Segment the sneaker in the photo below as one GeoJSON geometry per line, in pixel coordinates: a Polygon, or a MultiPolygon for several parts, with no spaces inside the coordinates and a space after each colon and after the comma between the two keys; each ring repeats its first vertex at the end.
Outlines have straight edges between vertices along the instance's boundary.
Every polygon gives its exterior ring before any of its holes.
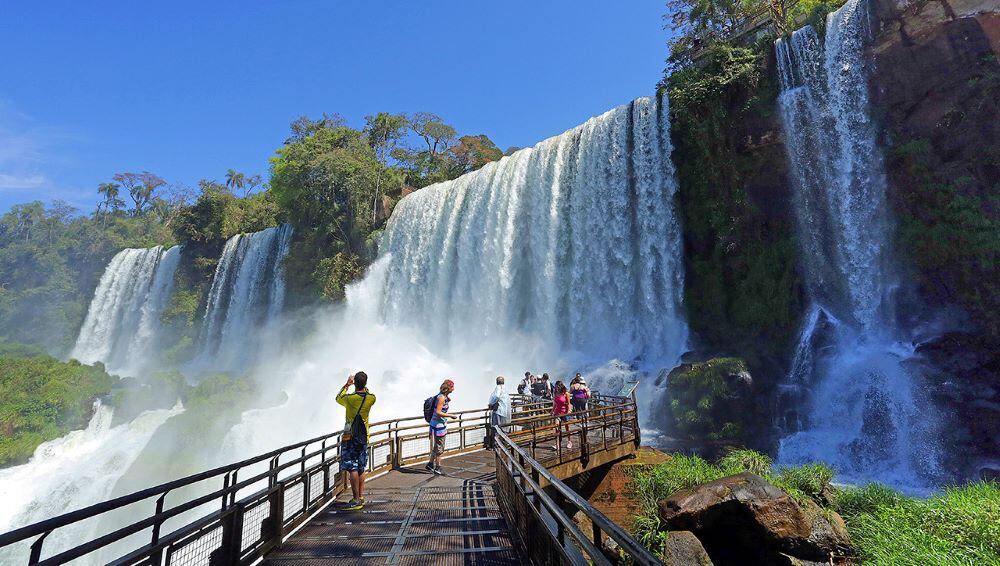
{"type": "Polygon", "coordinates": [[[441,469],[440,467],[436,467],[432,469],[432,472],[437,475],[444,475],[444,473],[441,469]]]}
{"type": "Polygon", "coordinates": [[[365,503],[363,499],[359,500],[352,499],[349,503],[345,510],[352,511],[359,510],[363,508],[365,503]]]}
{"type": "Polygon", "coordinates": [[[429,463],[425,466],[425,470],[426,470],[431,473],[435,473],[435,468],[429,463]]]}

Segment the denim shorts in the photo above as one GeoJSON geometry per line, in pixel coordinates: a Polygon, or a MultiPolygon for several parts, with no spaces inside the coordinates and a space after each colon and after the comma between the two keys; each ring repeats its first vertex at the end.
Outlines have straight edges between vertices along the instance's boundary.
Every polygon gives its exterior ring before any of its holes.
{"type": "Polygon", "coordinates": [[[340,467],[342,470],[363,472],[367,471],[368,459],[367,443],[362,443],[351,440],[341,445],[341,460],[340,467]]]}

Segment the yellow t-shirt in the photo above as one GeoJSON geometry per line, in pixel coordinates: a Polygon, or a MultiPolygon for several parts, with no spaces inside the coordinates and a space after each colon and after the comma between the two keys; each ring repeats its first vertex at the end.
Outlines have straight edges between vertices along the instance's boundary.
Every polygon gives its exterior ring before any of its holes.
{"type": "MultiPolygon", "coordinates": [[[[367,432],[369,428],[369,413],[376,400],[376,396],[368,392],[367,387],[360,392],[348,393],[348,386],[345,385],[338,394],[336,398],[337,403],[345,407],[345,433],[350,432],[355,415],[360,414],[365,426],[367,432]]],[[[364,443],[368,442],[367,435],[364,443]]]]}

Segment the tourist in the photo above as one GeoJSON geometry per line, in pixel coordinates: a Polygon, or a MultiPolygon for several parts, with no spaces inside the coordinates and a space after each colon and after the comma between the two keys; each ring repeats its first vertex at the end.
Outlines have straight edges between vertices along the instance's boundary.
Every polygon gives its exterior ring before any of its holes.
{"type": "Polygon", "coordinates": [[[511,418],[511,407],[510,398],[505,389],[505,378],[499,375],[496,379],[496,386],[490,397],[488,406],[490,410],[490,434],[487,441],[488,447],[493,447],[495,440],[495,429],[509,423],[511,418]]]}
{"type": "Polygon", "coordinates": [[[553,396],[553,390],[549,375],[547,373],[543,373],[542,378],[545,387],[544,398],[548,400],[551,400],[553,396]]]}
{"type": "Polygon", "coordinates": [[[572,407],[572,411],[581,413],[587,411],[588,401],[591,395],[590,390],[585,380],[578,372],[573,379],[570,386],[570,391],[572,407]]]}
{"type": "Polygon", "coordinates": [[[447,419],[457,418],[457,415],[448,413],[450,401],[450,395],[455,389],[453,380],[447,379],[442,384],[438,393],[435,398],[433,414],[429,423],[429,437],[431,448],[431,457],[425,469],[436,474],[442,474],[440,467],[440,460],[444,451],[447,432],[447,419]]]}
{"type": "Polygon", "coordinates": [[[545,399],[547,391],[547,385],[545,379],[547,379],[547,373],[545,377],[534,375],[529,375],[529,381],[530,393],[532,397],[532,401],[537,403],[542,401],[545,399]]]}
{"type": "Polygon", "coordinates": [[[341,437],[341,454],[340,469],[348,472],[353,497],[348,505],[348,510],[358,510],[364,507],[364,474],[367,468],[368,460],[369,416],[371,408],[376,401],[376,397],[367,390],[367,376],[365,372],[360,371],[349,376],[336,398],[336,402],[345,407],[345,427],[341,437]],[[348,393],[348,388],[354,386],[354,393],[348,393]]]}
{"type": "MultiPolygon", "coordinates": [[[[554,390],[553,398],[552,413],[556,419],[557,433],[560,421],[565,425],[567,440],[567,448],[572,450],[572,444],[568,419],[568,415],[570,408],[569,395],[567,389],[562,381],[557,381],[554,390]]],[[[553,446],[553,449],[558,449],[558,446],[553,446]]]]}
{"type": "Polygon", "coordinates": [[[523,380],[518,384],[517,391],[518,395],[524,395],[530,384],[531,380],[531,375],[530,371],[526,371],[523,380]]]}

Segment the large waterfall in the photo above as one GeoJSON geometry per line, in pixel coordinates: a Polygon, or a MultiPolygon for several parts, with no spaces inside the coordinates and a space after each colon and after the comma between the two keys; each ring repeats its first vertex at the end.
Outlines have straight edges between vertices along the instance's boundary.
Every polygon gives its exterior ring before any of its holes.
{"type": "Polygon", "coordinates": [[[153,357],[160,315],[172,292],[175,272],[181,256],[181,247],[177,246],[164,250],[160,245],[152,248],[123,250],[114,256],[106,268],[96,289],[71,357],[85,363],[104,362],[110,371],[135,376],[153,357]]]}
{"type": "Polygon", "coordinates": [[[779,102],[795,186],[795,207],[799,226],[801,253],[814,306],[807,316],[784,389],[786,403],[808,400],[809,408],[789,425],[791,434],[781,441],[779,460],[790,464],[816,460],[831,462],[846,479],[877,479],[906,488],[931,479],[937,466],[933,438],[935,418],[903,364],[912,351],[895,323],[891,297],[897,283],[890,255],[891,221],[886,202],[886,182],[875,130],[868,116],[868,89],[865,44],[869,36],[867,6],[863,0],[851,0],[828,17],[824,42],[808,26],[775,43],[782,87],[779,102]]]}
{"type": "Polygon", "coordinates": [[[558,348],[579,352],[592,359],[614,358],[675,361],[686,341],[686,327],[680,311],[683,283],[680,227],[672,204],[677,185],[670,156],[669,119],[666,99],[642,98],[592,119],[578,127],[452,181],[432,185],[403,199],[392,214],[380,252],[391,256],[382,306],[382,316],[388,324],[420,327],[446,346],[458,348],[500,336],[529,333],[558,348]]]}
{"type": "MultiPolygon", "coordinates": [[[[263,373],[283,377],[287,400],[282,405],[248,411],[220,448],[233,460],[329,429],[332,416],[342,414],[332,395],[351,371],[365,370],[379,402],[373,407],[373,420],[420,413],[420,400],[436,391],[444,377],[456,380],[453,408],[476,408],[485,404],[497,375],[505,375],[511,392],[523,371],[549,372],[558,380],[577,370],[612,381],[628,367],[656,370],[674,364],[686,345],[687,332],[681,309],[683,275],[680,229],[674,205],[675,190],[666,99],[642,98],[590,120],[580,126],[454,180],[426,187],[404,198],[395,208],[382,242],[380,255],[363,280],[348,286],[346,305],[319,319],[316,333],[271,360],[263,373]]],[[[645,379],[643,418],[649,421],[656,398],[653,379],[645,379]]]]}
{"type": "Polygon", "coordinates": [[[246,369],[254,358],[247,353],[257,351],[253,341],[276,319],[284,304],[285,288],[283,270],[283,261],[289,250],[292,232],[291,226],[283,225],[248,234],[239,234],[226,241],[214,275],[203,320],[200,338],[201,350],[198,361],[199,366],[213,369],[232,370],[246,369]]]}

